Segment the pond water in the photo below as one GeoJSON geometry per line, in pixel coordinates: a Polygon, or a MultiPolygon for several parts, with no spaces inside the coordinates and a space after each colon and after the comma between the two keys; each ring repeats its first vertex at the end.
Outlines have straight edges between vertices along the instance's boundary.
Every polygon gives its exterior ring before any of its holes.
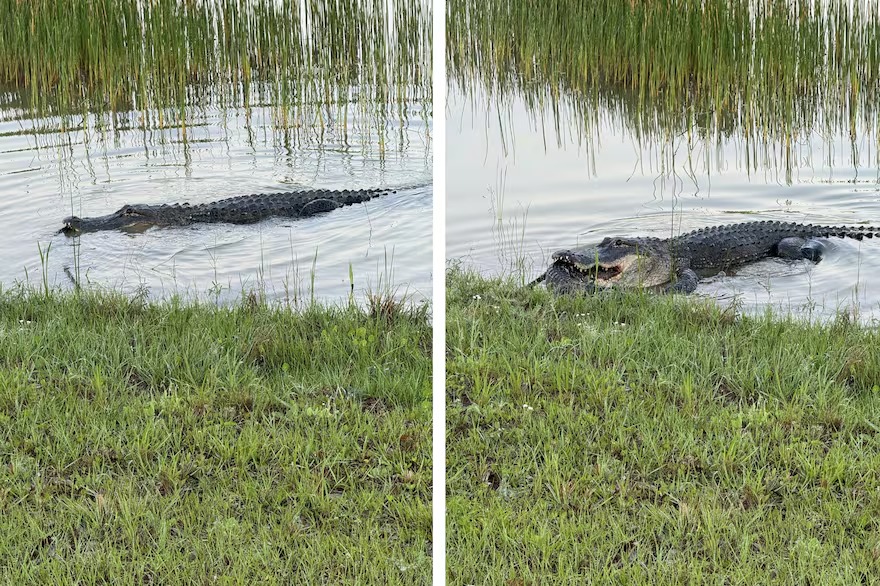
{"type": "MultiPolygon", "coordinates": [[[[569,121],[562,119],[560,140],[548,111],[543,122],[520,100],[512,97],[501,110],[481,96],[465,96],[455,87],[450,88],[447,110],[447,258],[487,275],[520,274],[524,282],[542,273],[555,250],[593,243],[612,235],[652,235],[666,237],[699,227],[759,220],[777,220],[832,225],[864,223],[880,226],[880,171],[876,162],[875,137],[859,136],[855,153],[849,140],[827,140],[817,135],[794,146],[789,170],[779,149],[746,149],[740,137],[727,137],[719,148],[681,137],[668,144],[644,138],[639,142],[606,112],[598,117],[604,121],[590,141],[579,140],[569,121]]],[[[744,311],[763,311],[765,307],[816,318],[829,318],[846,309],[853,310],[864,323],[880,320],[880,239],[858,241],[834,239],[834,247],[820,264],[767,259],[727,277],[703,280],[695,294],[740,304],[744,311]]]]}
{"type": "Polygon", "coordinates": [[[347,133],[330,128],[319,139],[306,130],[300,140],[287,141],[276,133],[269,108],[255,107],[248,110],[207,110],[194,115],[184,137],[180,127],[141,131],[137,113],[117,115],[117,131],[100,132],[94,119],[79,119],[79,126],[65,129],[60,119],[32,119],[16,108],[6,107],[0,110],[0,286],[7,288],[22,282],[72,288],[74,282],[162,298],[174,294],[226,302],[258,289],[270,299],[294,303],[314,298],[330,302],[347,299],[353,290],[355,299],[362,302],[365,292],[391,291],[414,300],[430,299],[431,284],[432,145],[429,119],[413,108],[405,121],[387,126],[383,147],[371,127],[352,118],[347,133]],[[238,195],[314,188],[343,189],[415,186],[395,194],[304,220],[276,218],[252,225],[213,224],[174,228],[153,228],[137,235],[109,230],[71,239],[58,233],[65,215],[100,216],[127,204],[188,202],[195,204],[238,195]]]}

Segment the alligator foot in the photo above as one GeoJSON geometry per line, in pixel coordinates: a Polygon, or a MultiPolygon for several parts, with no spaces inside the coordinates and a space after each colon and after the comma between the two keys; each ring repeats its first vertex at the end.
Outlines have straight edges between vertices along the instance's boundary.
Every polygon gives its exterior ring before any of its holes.
{"type": "Polygon", "coordinates": [[[827,245],[822,241],[815,239],[808,239],[800,249],[803,258],[805,258],[813,262],[817,263],[822,260],[824,254],[827,249],[827,245]]]}
{"type": "Polygon", "coordinates": [[[674,282],[663,289],[663,293],[680,293],[689,294],[696,290],[699,280],[699,278],[693,270],[689,269],[684,269],[677,274],[674,282]]]}

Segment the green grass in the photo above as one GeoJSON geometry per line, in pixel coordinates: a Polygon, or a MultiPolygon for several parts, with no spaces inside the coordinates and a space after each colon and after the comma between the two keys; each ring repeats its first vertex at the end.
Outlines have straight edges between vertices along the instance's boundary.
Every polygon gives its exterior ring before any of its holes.
{"type": "Polygon", "coordinates": [[[367,128],[383,129],[386,119],[394,113],[404,122],[415,104],[428,111],[431,101],[431,5],[421,0],[367,0],[276,2],[272,0],[237,0],[226,2],[199,2],[116,0],[38,0],[32,1],[0,0],[0,84],[25,92],[28,116],[98,113],[107,124],[146,129],[188,124],[194,112],[208,108],[247,108],[255,103],[273,105],[275,129],[307,129],[304,136],[336,121],[344,124],[356,112],[367,128]],[[109,115],[116,112],[141,114],[130,120],[109,115]]]}
{"type": "Polygon", "coordinates": [[[843,317],[825,325],[809,325],[780,317],[741,317],[701,300],[644,294],[554,298],[542,289],[524,290],[504,280],[487,280],[455,268],[447,276],[447,443],[448,575],[450,584],[834,584],[877,583],[880,565],[880,334],[843,317]]]}
{"type": "Polygon", "coordinates": [[[829,141],[839,137],[861,146],[858,135],[867,132],[879,144],[877,105],[880,101],[880,15],[874,6],[840,2],[758,0],[599,0],[595,1],[563,0],[536,5],[500,0],[451,0],[447,1],[447,64],[450,82],[473,100],[480,96],[501,111],[499,121],[504,119],[512,96],[521,98],[534,116],[554,127],[559,141],[576,134],[578,141],[596,147],[603,123],[627,129],[636,140],[687,141],[705,140],[712,146],[734,134],[745,141],[742,155],[745,165],[761,169],[780,151],[785,165],[795,165],[798,143],[816,131],[829,141]]]}
{"type": "Polygon", "coordinates": [[[177,303],[148,304],[116,294],[43,294],[18,290],[0,295],[0,582],[6,584],[426,584],[430,582],[431,554],[430,326],[426,308],[378,305],[375,313],[355,307],[311,307],[297,313],[247,300],[232,309],[177,303]]]}

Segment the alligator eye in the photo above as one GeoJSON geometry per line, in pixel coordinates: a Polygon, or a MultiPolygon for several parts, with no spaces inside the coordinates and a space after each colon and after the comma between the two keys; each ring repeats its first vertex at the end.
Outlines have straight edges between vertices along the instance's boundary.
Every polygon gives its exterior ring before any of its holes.
{"type": "Polygon", "coordinates": [[[624,242],[620,239],[616,239],[613,244],[616,246],[623,246],[624,242]]]}

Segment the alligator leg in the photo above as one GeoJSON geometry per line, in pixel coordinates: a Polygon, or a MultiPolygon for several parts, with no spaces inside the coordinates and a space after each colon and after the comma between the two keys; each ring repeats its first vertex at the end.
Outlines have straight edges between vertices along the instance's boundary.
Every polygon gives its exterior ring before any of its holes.
{"type": "Polygon", "coordinates": [[[822,260],[824,254],[827,249],[827,245],[823,241],[816,239],[808,239],[800,250],[802,257],[817,263],[822,260]]]}
{"type": "Polygon", "coordinates": [[[689,269],[683,269],[677,273],[675,282],[663,289],[663,293],[680,293],[689,294],[696,290],[699,280],[699,278],[693,270],[689,269]]]}
{"type": "Polygon", "coordinates": [[[822,241],[813,238],[805,239],[798,237],[790,237],[781,240],[777,245],[776,250],[776,257],[795,260],[806,259],[816,263],[820,261],[827,247],[822,241]]]}
{"type": "Polygon", "coordinates": [[[341,207],[341,203],[328,199],[323,198],[314,200],[304,205],[300,212],[301,216],[305,217],[334,210],[341,207]]]}

